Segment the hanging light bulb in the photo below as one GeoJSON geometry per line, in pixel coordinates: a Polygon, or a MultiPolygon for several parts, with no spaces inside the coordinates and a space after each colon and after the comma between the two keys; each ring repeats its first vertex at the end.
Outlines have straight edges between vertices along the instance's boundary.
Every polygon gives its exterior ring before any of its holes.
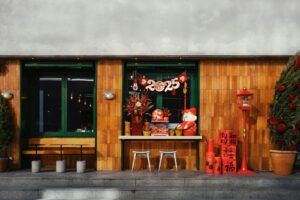
{"type": "Polygon", "coordinates": [[[70,96],[70,100],[73,100],[74,96],[73,98],[73,93],[71,92],[70,96]]]}
{"type": "Polygon", "coordinates": [[[84,101],[84,105],[86,106],[87,105],[86,98],[84,101]]]}
{"type": "Polygon", "coordinates": [[[81,103],[81,96],[83,95],[79,94],[78,99],[78,103],[81,103]]]}
{"type": "Polygon", "coordinates": [[[89,104],[90,109],[92,106],[91,101],[89,104]]]}

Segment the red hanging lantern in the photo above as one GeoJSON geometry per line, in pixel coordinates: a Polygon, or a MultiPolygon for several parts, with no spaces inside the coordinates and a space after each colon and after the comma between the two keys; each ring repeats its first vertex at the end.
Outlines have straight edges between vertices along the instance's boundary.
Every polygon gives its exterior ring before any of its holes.
{"type": "Polygon", "coordinates": [[[178,76],[178,81],[181,83],[186,82],[188,78],[186,73],[184,72],[182,73],[178,76]]]}
{"type": "Polygon", "coordinates": [[[239,108],[242,110],[250,110],[251,108],[251,101],[253,97],[253,93],[249,91],[245,88],[241,90],[237,93],[238,101],[239,108]]]}

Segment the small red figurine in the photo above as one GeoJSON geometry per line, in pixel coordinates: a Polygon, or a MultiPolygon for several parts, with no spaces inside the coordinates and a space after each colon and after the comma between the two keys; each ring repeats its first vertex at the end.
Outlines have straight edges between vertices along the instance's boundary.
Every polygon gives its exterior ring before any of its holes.
{"type": "Polygon", "coordinates": [[[183,115],[182,120],[183,122],[178,125],[177,128],[183,130],[183,134],[186,136],[191,136],[196,135],[197,125],[195,121],[197,120],[196,109],[197,108],[191,108],[183,111],[183,115]]]}

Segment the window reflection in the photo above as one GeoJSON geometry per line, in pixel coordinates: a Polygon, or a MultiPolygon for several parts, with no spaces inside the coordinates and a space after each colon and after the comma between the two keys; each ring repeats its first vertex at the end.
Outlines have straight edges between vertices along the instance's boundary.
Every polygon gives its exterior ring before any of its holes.
{"type": "Polygon", "coordinates": [[[67,78],[67,86],[68,90],[67,95],[68,96],[67,101],[67,132],[82,132],[93,131],[93,89],[94,81],[93,79],[73,78],[67,78]]]}
{"type": "Polygon", "coordinates": [[[60,78],[39,78],[39,103],[39,132],[56,132],[61,131],[61,87],[62,79],[60,78]]]}

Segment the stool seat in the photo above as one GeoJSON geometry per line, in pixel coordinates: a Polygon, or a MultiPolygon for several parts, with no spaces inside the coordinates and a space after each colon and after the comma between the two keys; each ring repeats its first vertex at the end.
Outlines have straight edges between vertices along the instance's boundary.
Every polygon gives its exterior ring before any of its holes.
{"type": "Polygon", "coordinates": [[[151,172],[150,156],[150,151],[132,151],[133,153],[133,157],[134,155],[133,160],[132,167],[131,171],[133,172],[135,164],[136,157],[138,156],[145,157],[147,158],[149,171],[151,172]]]}
{"type": "Polygon", "coordinates": [[[177,164],[176,151],[160,151],[160,158],[158,172],[160,171],[162,160],[164,156],[169,156],[174,158],[175,166],[177,172],[178,170],[177,164]]]}

